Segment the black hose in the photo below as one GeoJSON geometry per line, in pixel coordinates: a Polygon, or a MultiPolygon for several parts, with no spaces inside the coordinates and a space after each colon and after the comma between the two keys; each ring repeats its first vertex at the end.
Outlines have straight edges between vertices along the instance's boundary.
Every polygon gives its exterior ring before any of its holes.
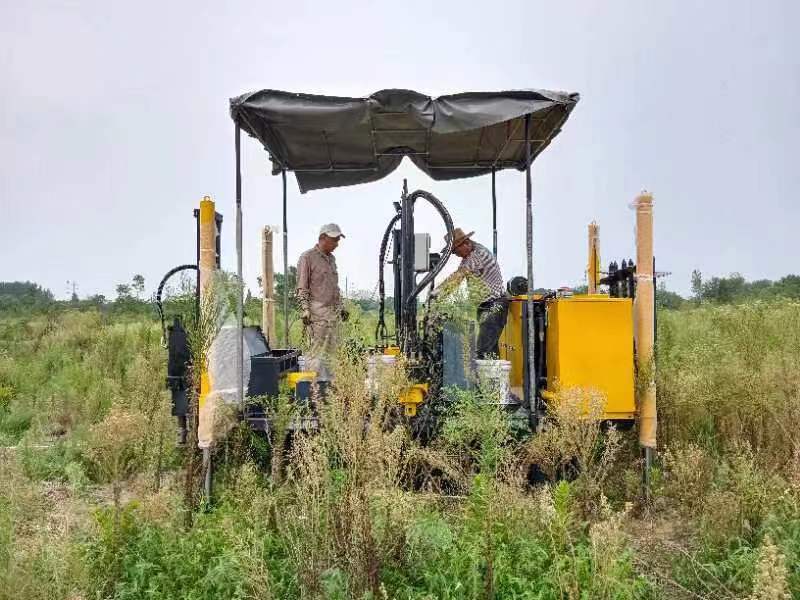
{"type": "Polygon", "coordinates": [[[199,270],[197,264],[185,264],[171,269],[162,279],[157,289],[155,300],[155,304],[160,317],[163,340],[167,339],[166,327],[162,301],[162,293],[167,281],[174,275],[184,270],[199,270]]]}
{"type": "Polygon", "coordinates": [[[379,254],[379,311],[378,322],[376,328],[376,343],[380,344],[384,340],[388,337],[385,322],[385,288],[384,273],[385,255],[387,250],[389,238],[395,225],[401,216],[398,212],[390,221],[385,231],[381,244],[379,254]]]}
{"type": "Polygon", "coordinates": [[[453,233],[454,227],[449,213],[441,202],[434,195],[422,190],[417,190],[410,195],[410,199],[412,203],[418,198],[423,198],[429,202],[437,210],[444,221],[447,233],[447,243],[445,248],[442,252],[441,257],[438,263],[422,280],[407,300],[408,306],[415,302],[417,297],[426,287],[443,269],[452,253],[453,245],[453,233]]]}

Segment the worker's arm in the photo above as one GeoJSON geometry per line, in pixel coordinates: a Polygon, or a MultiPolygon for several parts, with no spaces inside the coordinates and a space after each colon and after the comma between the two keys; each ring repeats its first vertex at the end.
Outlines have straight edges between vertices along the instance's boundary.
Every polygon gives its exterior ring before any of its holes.
{"type": "Polygon", "coordinates": [[[453,292],[461,283],[468,274],[468,270],[464,268],[462,263],[460,267],[437,286],[432,292],[432,297],[447,295],[453,292]]]}

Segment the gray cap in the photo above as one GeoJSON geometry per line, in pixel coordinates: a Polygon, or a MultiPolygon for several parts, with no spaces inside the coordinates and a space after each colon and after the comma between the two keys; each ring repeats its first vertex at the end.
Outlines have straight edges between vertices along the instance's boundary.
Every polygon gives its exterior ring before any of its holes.
{"type": "Polygon", "coordinates": [[[343,238],[345,237],[337,223],[329,223],[329,224],[323,225],[320,230],[320,236],[324,234],[332,238],[343,238]]]}

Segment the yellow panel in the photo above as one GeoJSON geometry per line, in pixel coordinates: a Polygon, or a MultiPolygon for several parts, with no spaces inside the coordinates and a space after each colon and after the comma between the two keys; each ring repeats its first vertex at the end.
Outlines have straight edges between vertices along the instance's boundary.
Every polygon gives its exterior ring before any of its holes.
{"type": "Polygon", "coordinates": [[[288,374],[287,379],[289,389],[293,390],[296,389],[297,383],[301,381],[312,381],[317,377],[317,372],[313,371],[299,371],[297,372],[292,372],[288,374]]]}
{"type": "Polygon", "coordinates": [[[514,296],[510,304],[507,322],[499,341],[499,354],[501,359],[511,361],[510,384],[511,388],[523,386],[523,355],[524,350],[522,336],[522,309],[527,296],[514,296]]]}
{"type": "Polygon", "coordinates": [[[200,409],[204,406],[206,399],[212,388],[210,375],[206,369],[202,369],[200,375],[200,392],[198,398],[198,405],[200,409]]]}
{"type": "Polygon", "coordinates": [[[555,299],[547,304],[547,334],[546,338],[548,387],[551,392],[559,385],[563,387],[579,386],[598,390],[607,395],[606,419],[631,419],[635,416],[633,338],[633,315],[631,298],[611,298],[605,295],[598,294],[555,299]]]}

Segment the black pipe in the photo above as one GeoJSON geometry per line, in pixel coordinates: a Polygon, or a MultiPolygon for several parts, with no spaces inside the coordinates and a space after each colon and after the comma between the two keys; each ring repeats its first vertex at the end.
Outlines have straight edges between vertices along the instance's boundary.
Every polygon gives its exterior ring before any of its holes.
{"type": "Polygon", "coordinates": [[[528,290],[527,299],[527,334],[525,342],[527,350],[528,386],[530,396],[527,400],[530,411],[530,426],[534,431],[538,424],[538,380],[535,344],[534,305],[533,295],[534,291],[533,264],[533,223],[532,200],[532,187],[530,170],[532,161],[529,137],[530,127],[530,114],[525,114],[525,152],[526,166],[525,170],[526,192],[526,243],[528,290]]]}
{"type": "Polygon", "coordinates": [[[628,294],[630,298],[635,299],[636,293],[636,281],[635,279],[636,267],[632,259],[629,259],[628,263],[627,280],[628,294]]]}
{"type": "Polygon", "coordinates": [[[174,275],[184,270],[189,270],[193,269],[199,271],[198,264],[185,264],[174,268],[167,272],[158,286],[155,298],[155,304],[160,318],[163,338],[166,344],[167,337],[166,332],[165,315],[163,310],[162,297],[163,290],[168,280],[174,275]]]}
{"type": "Polygon", "coordinates": [[[200,256],[200,232],[199,209],[194,209],[194,214],[196,221],[196,265],[197,271],[195,295],[195,322],[199,324],[200,314],[200,272],[199,268],[200,256]]]}
{"type": "MultiPolygon", "coordinates": [[[[244,309],[243,253],[242,187],[240,137],[241,130],[237,123],[235,130],[236,176],[236,205],[235,226],[237,262],[237,279],[238,289],[236,301],[237,328],[236,349],[237,397],[243,414],[244,412],[245,393],[243,380],[244,366],[243,329],[244,309]]],[[[210,475],[207,481],[210,486],[210,475]]],[[[206,491],[210,493],[210,488],[206,491]]]]}
{"type": "Polygon", "coordinates": [[[619,274],[620,282],[620,297],[626,298],[629,297],[628,290],[628,281],[625,272],[628,267],[627,262],[624,258],[622,261],[620,270],[623,272],[619,274]]]}
{"type": "Polygon", "coordinates": [[[616,261],[612,261],[609,265],[608,275],[609,283],[609,295],[615,298],[620,296],[619,281],[617,277],[618,266],[616,261]]]}
{"type": "Polygon", "coordinates": [[[392,231],[393,242],[392,255],[393,273],[394,299],[395,329],[395,345],[400,346],[400,340],[402,332],[402,319],[403,311],[402,292],[401,261],[400,251],[401,245],[401,232],[398,228],[392,231]]]}
{"type": "Polygon", "coordinates": [[[216,260],[216,265],[217,269],[221,269],[221,245],[222,231],[223,216],[220,214],[215,212],[216,238],[215,242],[216,260]]]}
{"type": "Polygon", "coordinates": [[[452,220],[446,208],[434,195],[420,189],[407,195],[404,190],[401,207],[401,238],[400,259],[401,289],[395,291],[396,298],[401,295],[399,328],[399,342],[405,354],[413,354],[417,349],[416,300],[419,295],[443,269],[452,252],[453,225],[452,220]],[[414,204],[419,197],[427,200],[437,211],[444,222],[447,234],[447,242],[439,261],[414,288],[416,275],[413,263],[414,250],[413,243],[413,216],[414,204]]]}
{"type": "Polygon", "coordinates": [[[401,200],[400,254],[402,315],[401,320],[401,347],[410,354],[415,350],[416,342],[416,303],[411,301],[411,295],[415,285],[416,277],[414,266],[414,201],[407,193],[407,185],[404,180],[404,189],[401,200]]]}
{"type": "Polygon", "coordinates": [[[431,281],[441,272],[452,253],[452,241],[454,228],[451,216],[441,201],[438,200],[434,195],[422,190],[418,190],[409,195],[413,203],[419,198],[423,198],[429,202],[437,211],[445,223],[447,243],[436,266],[433,267],[416,287],[409,300],[415,300],[431,281]]]}

